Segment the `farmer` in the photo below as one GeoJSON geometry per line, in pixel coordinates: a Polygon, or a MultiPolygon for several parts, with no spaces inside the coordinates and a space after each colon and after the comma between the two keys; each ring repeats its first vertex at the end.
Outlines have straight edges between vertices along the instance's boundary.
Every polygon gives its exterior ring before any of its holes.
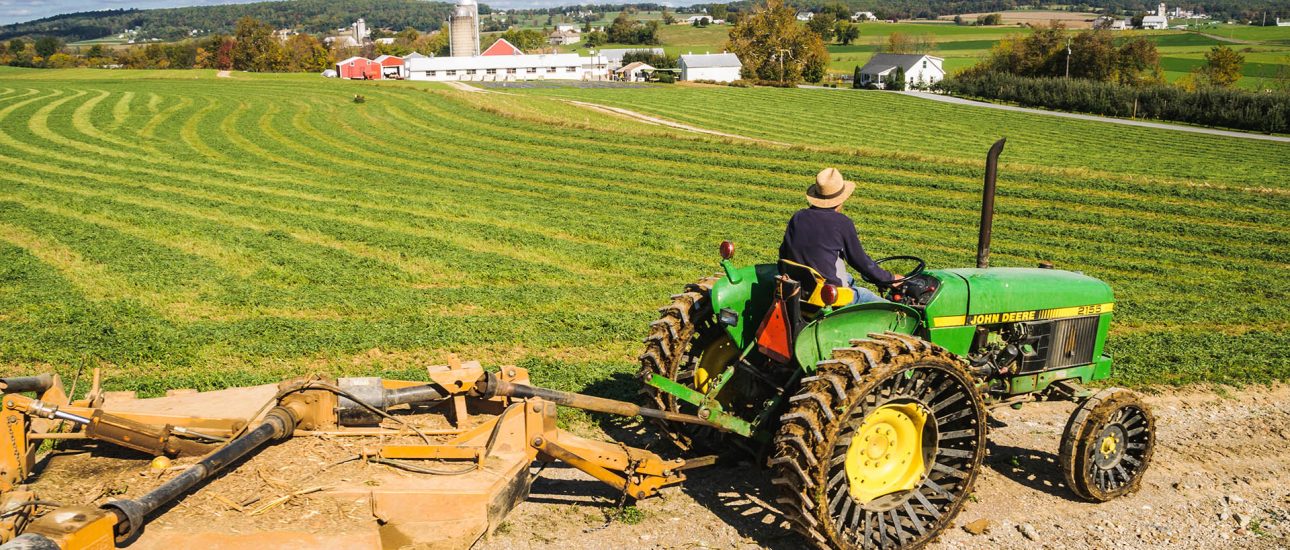
{"type": "Polygon", "coordinates": [[[827,168],[817,173],[816,182],[806,191],[806,199],[810,206],[795,213],[788,222],[779,253],[779,258],[814,268],[831,284],[837,287],[850,287],[854,293],[852,304],[884,300],[878,294],[864,287],[860,287],[846,269],[847,264],[857,271],[865,281],[875,284],[890,285],[895,278],[891,273],[878,266],[865,251],[859,240],[854,222],[841,212],[844,203],[855,190],[855,183],[844,179],[836,168],[827,168]]]}

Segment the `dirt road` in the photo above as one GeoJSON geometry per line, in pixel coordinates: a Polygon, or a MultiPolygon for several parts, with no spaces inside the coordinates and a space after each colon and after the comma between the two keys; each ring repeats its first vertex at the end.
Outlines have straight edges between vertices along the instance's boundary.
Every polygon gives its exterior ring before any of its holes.
{"type": "MultiPolygon", "coordinates": [[[[1140,492],[1109,503],[1091,504],[1079,500],[1062,484],[1054,455],[1072,405],[1060,403],[1031,404],[1019,411],[1004,408],[996,416],[1005,425],[992,428],[990,452],[971,501],[933,548],[1290,548],[1290,385],[1208,393],[1195,390],[1173,391],[1148,397],[1159,423],[1157,453],[1140,492]],[[961,526],[978,518],[990,521],[988,533],[969,535],[961,526]]],[[[552,466],[534,483],[530,500],[515,510],[497,534],[477,547],[526,549],[531,548],[802,548],[800,540],[781,525],[773,505],[774,493],[765,472],[751,467],[719,467],[696,471],[682,487],[667,490],[664,498],[642,501],[622,519],[605,527],[604,511],[612,508],[613,493],[576,470],[552,466]]]]}

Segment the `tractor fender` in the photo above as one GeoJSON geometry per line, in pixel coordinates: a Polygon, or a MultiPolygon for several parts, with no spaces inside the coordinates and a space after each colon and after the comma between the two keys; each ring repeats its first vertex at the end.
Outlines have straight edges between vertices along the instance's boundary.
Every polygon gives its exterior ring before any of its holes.
{"type": "Polygon", "coordinates": [[[794,345],[795,359],[807,373],[814,372],[817,362],[829,358],[833,349],[851,346],[850,341],[865,338],[872,333],[894,332],[904,334],[915,334],[922,324],[922,315],[918,310],[901,304],[883,301],[851,305],[833,311],[808,323],[797,336],[794,345]]]}

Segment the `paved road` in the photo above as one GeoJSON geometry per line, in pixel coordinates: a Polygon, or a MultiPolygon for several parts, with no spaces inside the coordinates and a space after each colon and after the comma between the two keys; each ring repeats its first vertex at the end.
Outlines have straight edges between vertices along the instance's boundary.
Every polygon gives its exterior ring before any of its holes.
{"type": "Polygon", "coordinates": [[[950,103],[1011,111],[1024,112],[1059,117],[1161,129],[1206,134],[1220,136],[1290,143],[1290,137],[1260,134],[1172,124],[1151,122],[1045,110],[990,103],[931,93],[910,91],[903,91],[898,93],[926,99],[950,103]]]}

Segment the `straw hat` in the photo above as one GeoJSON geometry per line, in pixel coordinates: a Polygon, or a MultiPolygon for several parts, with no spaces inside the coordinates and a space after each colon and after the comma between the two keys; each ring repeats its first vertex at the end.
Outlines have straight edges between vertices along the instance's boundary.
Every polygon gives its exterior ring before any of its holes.
{"type": "Polygon", "coordinates": [[[838,170],[830,167],[818,172],[816,179],[816,183],[810,186],[806,193],[807,203],[820,208],[834,208],[846,201],[855,189],[855,183],[844,179],[838,170]]]}

